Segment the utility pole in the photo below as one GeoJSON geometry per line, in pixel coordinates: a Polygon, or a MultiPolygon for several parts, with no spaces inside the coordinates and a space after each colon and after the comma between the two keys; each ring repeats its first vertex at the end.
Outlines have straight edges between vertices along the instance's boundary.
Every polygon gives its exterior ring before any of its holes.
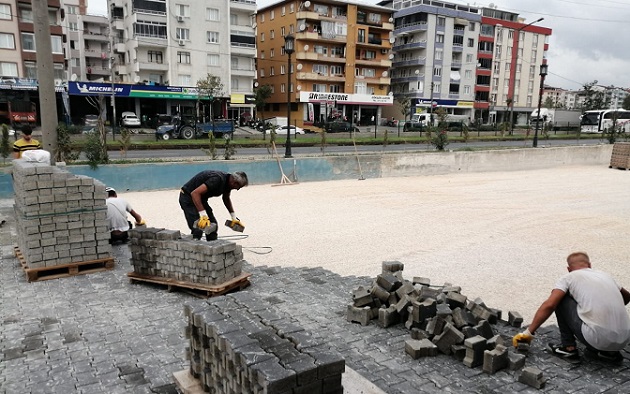
{"type": "Polygon", "coordinates": [[[431,82],[430,91],[430,106],[429,110],[430,116],[429,121],[430,119],[430,125],[428,126],[432,127],[433,125],[433,100],[434,86],[434,82],[431,82]]]}
{"type": "Polygon", "coordinates": [[[110,55],[111,87],[111,95],[112,117],[112,139],[115,140],[116,136],[116,122],[117,116],[116,112],[115,95],[115,59],[114,52],[115,44],[114,39],[115,41],[113,30],[110,24],[110,40],[111,38],[110,47],[110,55]]]}
{"type": "Polygon", "coordinates": [[[48,4],[47,0],[32,0],[34,34],[35,32],[38,89],[40,104],[40,115],[42,130],[42,141],[43,149],[49,152],[51,156],[51,165],[55,165],[56,161],[57,147],[57,132],[56,128],[58,123],[54,79],[54,65],[53,61],[49,18],[48,11],[48,4]]]}

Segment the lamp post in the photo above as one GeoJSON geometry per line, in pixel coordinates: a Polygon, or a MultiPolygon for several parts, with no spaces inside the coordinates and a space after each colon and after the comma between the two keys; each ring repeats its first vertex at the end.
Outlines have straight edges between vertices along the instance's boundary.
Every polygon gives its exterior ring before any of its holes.
{"type": "Polygon", "coordinates": [[[513,113],[515,101],[514,99],[515,93],[516,75],[516,71],[518,67],[518,45],[520,38],[520,32],[526,28],[536,23],[540,22],[545,19],[541,17],[537,20],[525,25],[520,28],[516,30],[516,44],[514,62],[513,68],[514,72],[511,81],[511,93],[509,118],[510,124],[510,135],[513,135],[513,128],[514,124],[513,119],[513,113]]]}
{"type": "Polygon", "coordinates": [[[290,33],[284,37],[285,42],[284,49],[288,57],[287,80],[287,135],[285,149],[285,158],[292,158],[291,145],[290,133],[291,121],[291,55],[294,51],[295,38],[290,33]]]}
{"type": "Polygon", "coordinates": [[[539,91],[538,112],[538,119],[536,123],[535,132],[533,142],[533,148],[537,147],[538,143],[538,132],[542,117],[540,116],[542,99],[544,86],[544,80],[548,72],[548,64],[541,64],[540,69],[540,87],[539,91]]]}

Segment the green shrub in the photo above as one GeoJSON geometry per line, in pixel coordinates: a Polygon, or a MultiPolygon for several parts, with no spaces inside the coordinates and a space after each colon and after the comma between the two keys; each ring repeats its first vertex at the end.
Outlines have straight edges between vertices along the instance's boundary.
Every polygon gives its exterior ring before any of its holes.
{"type": "Polygon", "coordinates": [[[93,169],[97,168],[99,164],[107,164],[109,160],[107,153],[107,151],[103,149],[98,133],[90,133],[86,141],[85,146],[85,151],[86,157],[88,161],[89,166],[93,169]]]}
{"type": "Polygon", "coordinates": [[[56,130],[57,132],[57,150],[55,154],[55,161],[60,162],[64,162],[69,163],[78,160],[81,152],[80,149],[73,149],[71,142],[70,136],[71,132],[70,131],[72,126],[68,127],[63,123],[59,123],[56,130]]]}
{"type": "Polygon", "coordinates": [[[438,132],[437,132],[435,136],[431,139],[431,144],[438,150],[442,152],[449,143],[448,138],[448,133],[446,130],[442,130],[438,132]]]}

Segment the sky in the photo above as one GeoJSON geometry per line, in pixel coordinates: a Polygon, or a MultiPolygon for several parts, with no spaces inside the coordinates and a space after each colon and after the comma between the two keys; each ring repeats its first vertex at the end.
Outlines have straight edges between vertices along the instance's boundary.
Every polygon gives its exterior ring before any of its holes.
{"type": "MultiPolygon", "coordinates": [[[[549,72],[544,84],[571,90],[580,90],[584,84],[597,80],[600,85],[630,88],[630,11],[630,0],[496,0],[488,2],[481,2],[450,0],[451,3],[467,4],[484,7],[494,4],[500,9],[517,13],[526,19],[525,23],[531,22],[541,17],[545,19],[536,25],[552,29],[547,56],[549,72]]],[[[88,0],[88,13],[107,15],[107,0],[88,0]]],[[[263,7],[278,1],[276,0],[258,0],[258,6],[263,7]]],[[[355,0],[354,2],[376,4],[378,0],[355,0]]]]}

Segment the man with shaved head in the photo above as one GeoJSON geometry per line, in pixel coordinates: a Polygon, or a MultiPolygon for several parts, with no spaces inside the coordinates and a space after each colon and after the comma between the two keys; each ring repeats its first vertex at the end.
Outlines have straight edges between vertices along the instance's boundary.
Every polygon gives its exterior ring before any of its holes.
{"type": "Polygon", "coordinates": [[[541,304],[527,330],[516,335],[512,340],[515,347],[521,342],[530,343],[536,330],[555,312],[560,332],[561,344],[548,344],[550,353],[570,361],[580,360],[576,339],[584,344],[588,353],[605,360],[618,362],[623,360],[620,352],[630,341],[630,319],[625,307],[630,301],[630,292],[623,288],[607,273],[592,269],[589,257],[585,252],[574,252],[567,257],[568,272],[557,281],[548,299],[541,304]]]}

